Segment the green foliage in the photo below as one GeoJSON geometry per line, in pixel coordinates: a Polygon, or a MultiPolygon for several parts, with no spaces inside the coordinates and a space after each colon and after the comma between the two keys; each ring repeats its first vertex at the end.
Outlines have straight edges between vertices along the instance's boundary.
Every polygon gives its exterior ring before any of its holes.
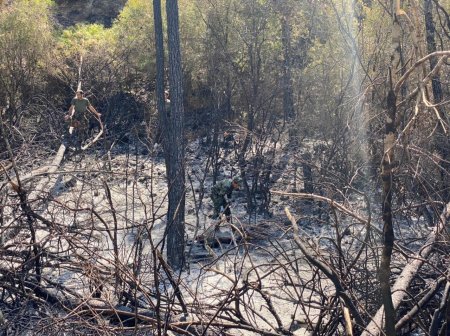
{"type": "Polygon", "coordinates": [[[126,61],[130,71],[146,74],[154,73],[154,66],[155,62],[154,49],[153,12],[151,1],[145,0],[129,0],[117,19],[114,23],[111,31],[114,37],[113,46],[116,54],[121,61],[126,61]]]}
{"type": "Polygon", "coordinates": [[[119,90],[129,91],[147,81],[152,72],[154,62],[153,47],[153,19],[151,2],[143,0],[129,0],[111,28],[107,28],[99,24],[78,24],[62,31],[59,38],[58,48],[61,62],[60,71],[65,74],[59,77],[70,78],[70,85],[74,86],[76,82],[77,69],[80,57],[83,56],[83,78],[90,89],[102,92],[101,97],[107,92],[113,92],[119,90]]]}
{"type": "Polygon", "coordinates": [[[104,47],[111,44],[113,40],[110,30],[99,24],[79,24],[64,30],[61,34],[59,41],[61,48],[67,50],[68,53],[84,54],[94,48],[104,47]]]}
{"type": "Polygon", "coordinates": [[[16,113],[16,108],[20,103],[29,99],[32,94],[42,83],[42,77],[43,71],[50,58],[50,54],[53,47],[53,32],[50,9],[52,2],[47,0],[18,0],[0,11],[0,106],[9,104],[12,115],[16,113]]]}
{"type": "Polygon", "coordinates": [[[127,38],[131,41],[136,42],[140,41],[140,42],[149,37],[152,31],[153,21],[153,9],[151,5],[151,1],[143,0],[129,0],[117,19],[114,24],[113,29],[117,35],[118,39],[122,39],[127,38]]]}
{"type": "Polygon", "coordinates": [[[56,51],[57,55],[54,62],[53,76],[62,80],[66,93],[60,93],[67,95],[67,89],[71,87],[72,89],[76,88],[78,81],[78,68],[82,57],[83,61],[82,70],[83,88],[90,90],[103,90],[110,89],[111,82],[115,78],[110,74],[111,60],[113,57],[113,49],[114,37],[110,30],[99,24],[78,24],[61,31],[59,35],[56,51]]]}
{"type": "Polygon", "coordinates": [[[183,62],[191,69],[189,70],[199,74],[205,68],[201,58],[202,52],[202,44],[206,29],[206,25],[195,1],[189,0],[179,0],[180,16],[180,39],[183,62]]]}

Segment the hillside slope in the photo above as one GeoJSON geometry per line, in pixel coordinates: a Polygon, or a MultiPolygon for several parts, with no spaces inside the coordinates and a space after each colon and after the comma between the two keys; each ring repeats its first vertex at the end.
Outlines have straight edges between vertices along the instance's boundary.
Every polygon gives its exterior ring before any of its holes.
{"type": "Polygon", "coordinates": [[[126,0],[79,0],[75,1],[71,0],[56,0],[56,19],[61,25],[66,27],[78,23],[101,23],[107,27],[111,26],[112,23],[126,3],[126,0]]]}

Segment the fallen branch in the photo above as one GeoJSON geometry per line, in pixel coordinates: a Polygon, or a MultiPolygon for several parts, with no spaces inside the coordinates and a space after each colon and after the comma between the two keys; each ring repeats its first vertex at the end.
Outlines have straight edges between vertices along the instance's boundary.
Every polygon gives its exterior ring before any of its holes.
{"type": "MultiPolygon", "coordinates": [[[[30,208],[29,202],[37,199],[42,190],[51,190],[53,187],[48,185],[50,179],[47,179],[46,176],[42,177],[34,188],[28,192],[23,186],[24,177],[20,177],[17,169],[15,169],[16,177],[12,178],[8,177],[10,187],[22,198],[21,206],[27,215],[41,220],[48,225],[52,223],[46,221],[45,218],[39,216],[30,208]]],[[[57,171],[63,159],[66,148],[65,145],[61,144],[57,153],[51,163],[36,170],[35,174],[38,170],[41,175],[43,171],[49,174],[52,174],[57,171]]],[[[22,229],[19,227],[4,233],[4,238],[5,242],[15,236],[22,229]]],[[[4,227],[9,227],[15,220],[14,218],[4,227]]]]}
{"type": "MultiPolygon", "coordinates": [[[[57,171],[63,159],[66,148],[64,144],[61,144],[56,155],[54,157],[52,161],[49,165],[45,166],[47,168],[46,173],[51,174],[52,174],[57,171]]],[[[43,190],[50,190],[51,188],[47,186],[48,182],[49,182],[46,178],[42,178],[34,189],[34,193],[39,193],[43,190]]],[[[31,200],[32,199],[32,195],[30,195],[31,200]]],[[[22,177],[20,181],[23,181],[22,177]]]]}
{"type": "Polygon", "coordinates": [[[348,308],[355,319],[358,325],[363,326],[364,322],[356,306],[351,298],[345,289],[339,278],[338,274],[330,267],[320,260],[318,256],[312,255],[308,249],[301,240],[297,223],[295,219],[286,206],[285,212],[293,227],[294,233],[294,239],[297,245],[310,263],[324,273],[332,282],[335,287],[337,296],[341,298],[344,302],[346,307],[348,308]]]}
{"type": "Polygon", "coordinates": [[[445,277],[440,277],[437,281],[423,297],[420,301],[415,304],[413,308],[396,323],[395,327],[396,331],[400,329],[414,317],[434,296],[446,279],[445,277]]]}
{"type": "MultiPolygon", "coordinates": [[[[66,149],[65,145],[61,144],[58,150],[51,163],[38,168],[25,175],[21,176],[11,177],[10,183],[14,184],[18,184],[18,180],[23,183],[35,177],[54,173],[60,165],[62,161],[66,149]]],[[[5,172],[10,168],[6,167],[6,169],[1,169],[5,172]]]]}
{"type": "Polygon", "coordinates": [[[363,224],[368,224],[369,220],[361,216],[352,211],[341,204],[329,198],[314,194],[302,193],[290,193],[278,191],[271,190],[271,193],[275,194],[288,196],[303,199],[309,199],[317,201],[324,202],[328,203],[329,205],[354,218],[363,224]]]}
{"type": "Polygon", "coordinates": [[[348,308],[344,306],[343,309],[343,316],[344,314],[346,332],[347,336],[353,336],[353,331],[352,322],[349,310],[348,308]]]}
{"type": "MultiPolygon", "coordinates": [[[[401,274],[400,274],[392,288],[392,299],[395,309],[398,308],[406,294],[406,290],[416,274],[432,251],[437,238],[445,231],[446,224],[450,217],[450,203],[448,203],[442,213],[439,220],[434,229],[429,235],[426,241],[420,251],[410,258],[412,260],[407,263],[401,274]]],[[[375,315],[367,326],[365,330],[361,335],[364,336],[372,336],[381,334],[384,324],[384,311],[383,307],[380,307],[375,315]]]]}
{"type": "Polygon", "coordinates": [[[85,145],[80,148],[83,150],[85,150],[94,144],[99,140],[102,135],[104,131],[104,126],[99,117],[97,120],[98,121],[100,126],[100,130],[99,132],[94,139],[85,145]]]}
{"type": "Polygon", "coordinates": [[[13,163],[12,162],[8,162],[5,166],[3,162],[0,162],[0,167],[4,174],[6,174],[8,170],[12,168],[13,167],[13,163]]]}

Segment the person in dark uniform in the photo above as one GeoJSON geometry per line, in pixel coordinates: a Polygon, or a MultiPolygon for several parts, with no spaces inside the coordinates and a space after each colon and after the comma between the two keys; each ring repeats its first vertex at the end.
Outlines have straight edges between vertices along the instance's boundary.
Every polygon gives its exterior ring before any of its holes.
{"type": "Polygon", "coordinates": [[[211,192],[211,197],[214,207],[214,213],[212,216],[213,219],[218,219],[221,213],[224,213],[228,222],[231,220],[231,211],[229,206],[229,202],[231,198],[233,190],[239,190],[241,180],[239,177],[235,177],[232,179],[226,179],[218,182],[212,187],[211,192]]]}

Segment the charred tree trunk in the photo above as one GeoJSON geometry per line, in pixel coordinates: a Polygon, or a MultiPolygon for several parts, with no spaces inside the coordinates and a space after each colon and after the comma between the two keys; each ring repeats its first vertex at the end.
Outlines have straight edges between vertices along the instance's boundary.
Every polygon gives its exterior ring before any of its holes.
{"type": "Polygon", "coordinates": [[[166,145],[164,139],[164,134],[167,134],[161,129],[168,124],[165,108],[164,87],[164,52],[163,31],[161,11],[161,0],[153,0],[154,23],[155,39],[156,63],[156,100],[159,117],[159,127],[162,134],[162,138],[164,149],[166,145]]]}
{"type": "Polygon", "coordinates": [[[387,336],[396,336],[395,325],[396,314],[393,302],[390,281],[391,270],[390,270],[393,247],[395,237],[393,227],[392,198],[393,194],[393,172],[395,159],[394,154],[394,150],[396,138],[396,121],[397,109],[396,105],[397,99],[396,94],[394,90],[395,76],[397,72],[397,67],[401,62],[401,28],[397,14],[400,14],[400,2],[397,0],[394,2],[396,11],[394,12],[392,34],[392,46],[391,65],[389,71],[389,88],[386,105],[387,111],[385,126],[384,144],[381,175],[382,181],[382,202],[383,224],[383,246],[380,265],[378,272],[385,319],[385,331],[387,336]]]}
{"type": "Polygon", "coordinates": [[[382,207],[383,215],[383,238],[384,242],[379,270],[379,276],[382,298],[384,309],[386,328],[386,335],[391,336],[396,335],[395,328],[395,309],[393,305],[390,283],[390,268],[394,239],[392,208],[393,178],[394,149],[395,139],[396,97],[392,87],[387,96],[387,111],[386,126],[384,144],[384,152],[382,166],[382,173],[383,199],[382,207]]]}
{"type": "Polygon", "coordinates": [[[284,56],[283,63],[283,101],[284,119],[287,120],[292,119],[294,116],[293,89],[292,87],[291,60],[291,29],[289,24],[288,15],[285,13],[282,18],[282,34],[283,56],[284,56]]]}
{"type": "Polygon", "coordinates": [[[314,192],[314,188],[312,170],[311,166],[312,158],[311,154],[309,153],[304,153],[302,157],[303,160],[302,165],[303,172],[304,186],[304,192],[307,193],[312,193],[314,192]]]}
{"type": "MultiPolygon", "coordinates": [[[[435,25],[433,19],[432,13],[433,7],[432,0],[424,0],[424,9],[426,32],[426,38],[428,54],[437,51],[435,37],[435,25]]],[[[435,103],[442,102],[442,88],[440,80],[437,74],[432,78],[432,87],[435,103]]],[[[430,60],[430,69],[433,70],[437,64],[437,58],[433,56],[430,60]]]]}
{"type": "Polygon", "coordinates": [[[168,264],[174,268],[179,269],[184,265],[185,229],[184,225],[185,207],[185,173],[184,158],[185,154],[184,145],[184,118],[183,95],[182,76],[181,57],[179,35],[179,25],[178,4],[178,0],[166,1],[169,60],[169,75],[171,96],[170,109],[168,116],[169,127],[170,131],[165,134],[167,140],[165,157],[169,190],[169,201],[167,231],[167,252],[168,264]]]}
{"type": "MultiPolygon", "coordinates": [[[[449,182],[449,177],[450,165],[447,159],[450,154],[450,142],[445,129],[442,127],[438,127],[435,138],[436,148],[437,151],[443,159],[441,163],[442,167],[440,171],[442,197],[444,204],[450,200],[449,182]]],[[[435,37],[435,31],[436,33],[435,24],[433,18],[433,0],[424,0],[424,11],[426,31],[426,35],[427,49],[430,54],[437,51],[435,37]]],[[[434,104],[438,104],[442,102],[443,97],[441,81],[437,72],[432,79],[432,89],[434,101],[434,104]]],[[[444,106],[435,106],[442,120],[448,122],[444,108],[444,106]]],[[[430,70],[433,71],[437,64],[437,57],[430,57],[430,70]]],[[[439,125],[443,126],[440,122],[439,125]]]]}

